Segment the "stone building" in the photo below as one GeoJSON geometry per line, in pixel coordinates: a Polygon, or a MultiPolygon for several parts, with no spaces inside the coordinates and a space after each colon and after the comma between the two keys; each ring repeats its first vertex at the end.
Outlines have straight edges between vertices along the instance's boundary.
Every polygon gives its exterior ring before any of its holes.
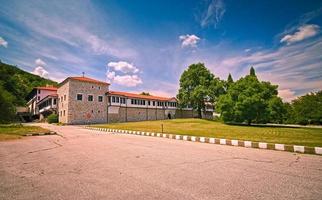
{"type": "MultiPolygon", "coordinates": [[[[29,103],[30,111],[38,114],[41,116],[46,116],[51,113],[57,113],[59,116],[59,122],[66,124],[79,124],[106,123],[125,122],[151,120],[158,120],[178,118],[188,118],[197,117],[197,113],[191,108],[178,109],[176,98],[172,98],[138,94],[116,91],[109,91],[110,84],[83,76],[84,77],[69,77],[59,84],[58,88],[48,87],[39,87],[34,89],[30,95],[31,97],[29,103]]],[[[212,105],[203,114],[203,118],[212,118],[213,112],[212,105]]]]}
{"type": "Polygon", "coordinates": [[[109,89],[109,84],[105,82],[100,81],[85,77],[69,77],[59,84],[59,87],[57,91],[58,97],[58,106],[59,122],[66,124],[75,124],[98,123],[107,123],[107,98],[106,94],[109,89]]]}

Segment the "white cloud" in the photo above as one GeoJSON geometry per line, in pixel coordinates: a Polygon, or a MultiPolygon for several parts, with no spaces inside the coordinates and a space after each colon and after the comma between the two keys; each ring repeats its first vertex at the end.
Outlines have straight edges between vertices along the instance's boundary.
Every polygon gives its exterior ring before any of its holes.
{"type": "Polygon", "coordinates": [[[48,70],[47,72],[42,66],[38,66],[33,70],[33,74],[38,75],[45,78],[48,78],[49,72],[48,74],[48,70]]]}
{"type": "Polygon", "coordinates": [[[216,28],[219,23],[222,19],[224,15],[225,11],[226,13],[225,5],[222,0],[212,0],[207,7],[207,8],[202,14],[200,22],[201,27],[205,27],[212,24],[216,28]]]}
{"type": "Polygon", "coordinates": [[[116,71],[120,71],[124,73],[135,73],[139,72],[139,69],[132,64],[129,63],[124,61],[120,61],[118,62],[109,62],[107,66],[114,69],[116,71]]]}
{"type": "Polygon", "coordinates": [[[140,77],[136,75],[116,75],[115,72],[111,71],[113,72],[107,72],[107,78],[113,83],[124,86],[129,87],[134,87],[143,83],[140,77]]]}
{"type": "Polygon", "coordinates": [[[115,77],[115,72],[113,71],[110,72],[109,70],[106,74],[107,78],[111,81],[113,81],[115,77]]]}
{"type": "Polygon", "coordinates": [[[296,99],[296,97],[295,92],[290,89],[280,89],[282,90],[278,90],[278,96],[282,98],[283,100],[283,101],[287,102],[291,102],[292,100],[296,99]]]}
{"type": "Polygon", "coordinates": [[[317,25],[312,24],[310,25],[304,25],[298,28],[296,32],[292,34],[288,34],[283,37],[280,41],[282,43],[287,43],[288,45],[293,43],[298,42],[303,40],[314,36],[318,34],[320,29],[321,28],[317,25]]]}
{"type": "Polygon", "coordinates": [[[46,66],[46,63],[42,60],[39,58],[35,60],[35,64],[38,66],[46,66]]]}
{"type": "Polygon", "coordinates": [[[0,46],[2,46],[6,48],[7,48],[8,44],[8,42],[4,39],[1,37],[0,38],[0,46]]]}
{"type": "Polygon", "coordinates": [[[46,63],[42,60],[39,58],[35,60],[36,67],[34,69],[32,73],[36,75],[38,75],[45,78],[48,78],[49,73],[48,72],[44,67],[46,66],[46,63]]]}
{"type": "Polygon", "coordinates": [[[199,37],[193,34],[193,35],[186,34],[188,35],[183,35],[179,36],[179,38],[182,42],[182,47],[196,47],[198,42],[200,39],[199,37]]]}

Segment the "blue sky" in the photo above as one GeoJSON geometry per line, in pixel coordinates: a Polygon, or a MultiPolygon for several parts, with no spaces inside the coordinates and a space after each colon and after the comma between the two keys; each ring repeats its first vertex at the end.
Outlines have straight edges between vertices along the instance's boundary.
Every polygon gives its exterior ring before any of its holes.
{"type": "Polygon", "coordinates": [[[287,1],[250,1],[217,0],[199,1],[145,1],[141,0],[133,1],[114,0],[104,1],[58,1],[44,1],[32,0],[28,1],[0,0],[0,59],[5,62],[19,66],[23,69],[60,82],[68,76],[80,76],[84,71],[87,76],[111,82],[111,90],[139,92],[146,91],[156,95],[175,96],[178,90],[180,74],[192,63],[203,62],[217,76],[225,80],[230,72],[235,80],[248,73],[249,67],[253,65],[261,79],[279,85],[279,94],[286,101],[308,92],[322,89],[322,1],[287,1]]]}

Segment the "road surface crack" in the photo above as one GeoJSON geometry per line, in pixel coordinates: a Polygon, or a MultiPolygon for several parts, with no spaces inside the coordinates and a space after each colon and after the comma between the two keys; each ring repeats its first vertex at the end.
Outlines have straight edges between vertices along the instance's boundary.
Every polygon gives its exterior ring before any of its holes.
{"type": "Polygon", "coordinates": [[[57,146],[54,147],[41,149],[33,151],[27,152],[30,153],[35,153],[39,152],[46,151],[58,148],[63,146],[63,145],[54,141],[53,143],[57,146]]]}

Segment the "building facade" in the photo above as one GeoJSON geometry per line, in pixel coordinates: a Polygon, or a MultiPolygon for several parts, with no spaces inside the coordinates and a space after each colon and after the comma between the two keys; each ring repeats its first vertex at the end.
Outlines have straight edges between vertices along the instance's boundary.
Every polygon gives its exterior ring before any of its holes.
{"type": "MultiPolygon", "coordinates": [[[[36,113],[46,116],[50,113],[57,113],[59,116],[59,122],[66,124],[81,124],[104,123],[129,122],[151,120],[158,120],[178,118],[191,118],[199,116],[193,109],[188,107],[183,109],[178,109],[177,101],[175,97],[169,98],[150,95],[146,95],[115,91],[110,91],[108,83],[89,78],[84,76],[82,77],[69,77],[59,84],[59,86],[49,94],[42,91],[38,94],[38,89],[31,95],[36,102],[35,105],[35,109],[31,109],[30,111],[36,110],[36,113]]],[[[208,106],[203,114],[203,118],[212,118],[213,112],[212,106],[208,106]]]]}
{"type": "Polygon", "coordinates": [[[62,82],[59,86],[57,93],[58,97],[58,106],[59,122],[66,124],[75,124],[98,123],[107,123],[107,98],[105,94],[109,91],[108,90],[109,84],[104,82],[99,81],[85,77],[69,77],[62,82]]]}
{"type": "Polygon", "coordinates": [[[43,115],[50,114],[49,110],[50,111],[54,111],[52,112],[56,113],[56,109],[57,93],[58,88],[53,86],[47,86],[49,85],[41,87],[36,87],[31,91],[27,97],[27,105],[28,111],[31,115],[32,116],[36,116],[37,117],[42,118],[43,115]]]}

